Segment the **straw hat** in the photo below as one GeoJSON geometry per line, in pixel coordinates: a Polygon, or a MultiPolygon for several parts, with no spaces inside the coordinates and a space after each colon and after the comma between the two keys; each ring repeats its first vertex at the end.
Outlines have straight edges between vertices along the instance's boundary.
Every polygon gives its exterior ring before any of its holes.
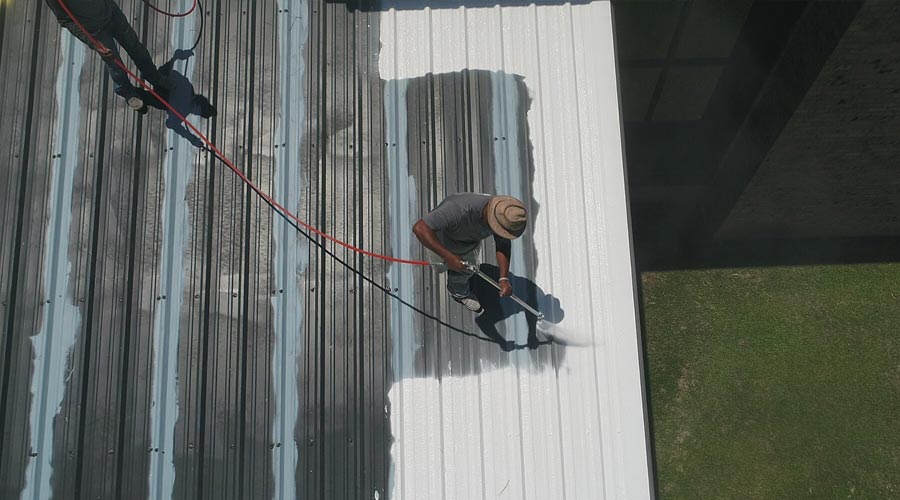
{"type": "Polygon", "coordinates": [[[504,196],[493,196],[486,207],[486,221],[494,233],[504,238],[512,240],[517,238],[523,234],[527,225],[527,212],[522,202],[514,197],[504,196]]]}

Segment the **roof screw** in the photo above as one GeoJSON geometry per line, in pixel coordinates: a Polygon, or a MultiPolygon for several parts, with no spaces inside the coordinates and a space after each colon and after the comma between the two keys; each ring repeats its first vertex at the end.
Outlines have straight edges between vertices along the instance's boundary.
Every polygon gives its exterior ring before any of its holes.
{"type": "Polygon", "coordinates": [[[235,298],[239,295],[238,294],[237,292],[233,292],[232,295],[233,298],[235,298]]]}

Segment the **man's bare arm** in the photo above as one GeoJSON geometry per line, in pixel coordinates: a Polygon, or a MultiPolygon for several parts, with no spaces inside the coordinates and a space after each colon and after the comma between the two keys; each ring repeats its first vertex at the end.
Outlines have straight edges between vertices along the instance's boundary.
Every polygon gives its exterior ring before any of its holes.
{"type": "Polygon", "coordinates": [[[421,218],[413,227],[413,232],[417,238],[424,246],[432,251],[443,259],[450,270],[461,272],[467,271],[465,267],[462,263],[460,257],[447,249],[439,240],[436,234],[421,218]]]}
{"type": "Polygon", "coordinates": [[[510,240],[496,236],[495,235],[496,258],[498,263],[500,274],[500,283],[501,287],[500,294],[501,297],[506,297],[511,295],[513,290],[508,278],[509,274],[510,260],[511,244],[510,240]]]}

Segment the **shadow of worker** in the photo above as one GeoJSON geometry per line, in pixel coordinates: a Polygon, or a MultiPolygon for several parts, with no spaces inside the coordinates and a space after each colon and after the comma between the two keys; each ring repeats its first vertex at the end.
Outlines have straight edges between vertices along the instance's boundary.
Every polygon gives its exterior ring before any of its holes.
{"type": "MultiPolygon", "coordinates": [[[[482,315],[475,319],[475,323],[484,334],[507,351],[524,348],[535,349],[543,345],[552,344],[549,340],[537,338],[537,319],[510,298],[501,298],[496,288],[477,276],[473,276],[470,280],[471,289],[481,303],[485,311],[482,315]],[[516,345],[514,339],[508,339],[498,330],[497,325],[515,314],[525,314],[528,330],[528,340],[526,345],[516,345]]],[[[542,313],[547,320],[553,323],[559,323],[563,318],[565,313],[558,298],[546,293],[532,281],[526,278],[510,274],[509,278],[514,294],[542,313]]],[[[496,281],[500,275],[498,266],[482,263],[479,267],[482,272],[496,281]]],[[[510,336],[512,332],[507,332],[506,336],[510,336]]]]}
{"type": "MultiPolygon", "coordinates": [[[[193,51],[178,49],[168,62],[159,68],[160,73],[168,82],[169,89],[156,89],[157,94],[176,110],[180,114],[186,118],[192,115],[208,118],[216,116],[217,110],[205,96],[196,93],[192,84],[188,78],[174,68],[176,61],[186,61],[194,55],[193,51]]],[[[147,106],[153,107],[167,112],[166,127],[187,140],[193,145],[201,149],[206,149],[204,142],[190,131],[178,116],[169,109],[152,94],[144,89],[139,89],[139,96],[147,106]]]]}

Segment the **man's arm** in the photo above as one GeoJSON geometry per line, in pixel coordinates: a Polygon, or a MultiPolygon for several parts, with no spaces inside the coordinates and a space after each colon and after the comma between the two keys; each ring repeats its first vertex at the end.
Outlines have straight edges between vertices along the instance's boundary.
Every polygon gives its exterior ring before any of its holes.
{"type": "Polygon", "coordinates": [[[465,272],[466,268],[461,261],[461,258],[450,251],[440,242],[434,230],[426,224],[424,220],[420,219],[413,227],[413,232],[417,238],[424,246],[432,251],[443,259],[450,270],[461,272],[465,272]]]}
{"type": "Polygon", "coordinates": [[[171,115],[166,121],[166,127],[170,129],[180,136],[188,140],[194,147],[202,148],[204,145],[203,141],[189,130],[181,120],[171,115]]]}
{"type": "Polygon", "coordinates": [[[509,275],[511,241],[507,239],[495,236],[496,258],[499,266],[500,274],[500,297],[507,297],[512,295],[513,290],[508,277],[509,275]]]}
{"type": "Polygon", "coordinates": [[[44,0],[50,10],[54,15],[57,19],[57,20],[61,25],[67,21],[71,23],[71,20],[68,15],[64,10],[59,4],[58,0],[44,0]]]}
{"type": "Polygon", "coordinates": [[[176,61],[185,61],[194,55],[193,50],[178,49],[174,53],[171,59],[158,69],[162,73],[167,73],[171,72],[173,68],[176,61]]]}

